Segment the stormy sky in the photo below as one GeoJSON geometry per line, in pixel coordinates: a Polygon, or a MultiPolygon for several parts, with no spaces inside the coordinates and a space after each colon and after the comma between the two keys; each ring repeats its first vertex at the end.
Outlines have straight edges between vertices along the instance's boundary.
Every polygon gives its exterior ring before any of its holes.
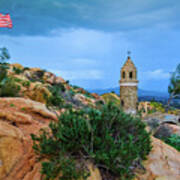
{"type": "Polygon", "coordinates": [[[64,78],[74,84],[90,89],[100,89],[114,87],[118,86],[118,82],[120,73],[120,69],[127,57],[127,51],[131,51],[131,57],[138,69],[138,79],[140,80],[139,87],[143,89],[161,91],[167,91],[170,74],[180,62],[180,20],[180,1],[176,0],[79,0],[33,0],[29,1],[23,0],[0,0],[0,13],[10,13],[14,26],[12,29],[0,28],[0,38],[1,46],[7,46],[11,55],[11,62],[17,62],[25,66],[38,67],[49,70],[64,78]]]}

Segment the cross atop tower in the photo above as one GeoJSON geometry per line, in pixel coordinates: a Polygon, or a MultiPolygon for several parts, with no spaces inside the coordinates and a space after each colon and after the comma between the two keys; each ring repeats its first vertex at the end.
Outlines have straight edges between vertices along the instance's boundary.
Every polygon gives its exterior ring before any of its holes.
{"type": "Polygon", "coordinates": [[[128,57],[131,53],[131,51],[127,51],[128,57]]]}
{"type": "Polygon", "coordinates": [[[128,57],[128,59],[129,57],[130,59],[131,51],[127,51],[128,57]]]}

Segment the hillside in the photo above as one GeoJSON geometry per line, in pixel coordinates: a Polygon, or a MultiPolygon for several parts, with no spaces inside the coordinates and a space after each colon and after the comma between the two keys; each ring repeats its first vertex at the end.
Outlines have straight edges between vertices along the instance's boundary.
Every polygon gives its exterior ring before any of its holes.
{"type": "Polygon", "coordinates": [[[3,64],[1,68],[7,69],[7,72],[5,74],[5,70],[2,69],[0,80],[4,78],[2,82],[3,87],[0,91],[0,97],[8,97],[6,96],[14,97],[20,97],[29,98],[29,99],[53,106],[60,107],[71,105],[77,107],[81,107],[88,106],[95,107],[97,103],[103,99],[96,94],[91,94],[87,91],[82,88],[75,86],[70,85],[69,82],[60,77],[58,77],[52,73],[45,70],[41,70],[40,68],[32,68],[24,67],[19,64],[3,64]]]}
{"type": "MultiPolygon", "coordinates": [[[[113,93],[101,96],[94,93],[90,93],[82,88],[70,85],[69,82],[60,77],[39,68],[32,68],[24,67],[19,64],[13,64],[1,63],[0,66],[0,161],[0,180],[40,180],[61,179],[63,173],[67,175],[65,179],[69,180],[73,179],[71,174],[78,180],[78,174],[74,171],[73,167],[80,173],[85,172],[90,172],[90,176],[86,180],[114,180],[121,177],[127,180],[152,180],[156,179],[173,180],[180,180],[179,170],[180,158],[180,152],[158,139],[152,136],[148,133],[149,129],[139,118],[128,115],[119,109],[119,100],[117,95],[113,93]],[[114,105],[108,105],[108,101],[113,101],[114,105]],[[152,142],[153,149],[150,148],[150,138],[152,142]],[[62,150],[63,154],[57,154],[62,150]],[[72,166],[74,162],[76,162],[76,166],[72,166]],[[50,161],[49,165],[46,160],[50,161]],[[61,166],[57,165],[61,162],[61,166]],[[51,178],[47,178],[49,174],[51,178]]],[[[179,131],[178,126],[175,131],[179,131]]]]}

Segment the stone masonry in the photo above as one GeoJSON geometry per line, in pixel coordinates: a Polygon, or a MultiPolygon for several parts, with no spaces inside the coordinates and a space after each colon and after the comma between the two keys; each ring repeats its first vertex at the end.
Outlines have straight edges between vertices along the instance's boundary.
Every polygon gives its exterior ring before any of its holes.
{"type": "Polygon", "coordinates": [[[136,113],[138,100],[137,93],[138,82],[137,77],[137,70],[134,64],[129,56],[128,56],[127,60],[121,70],[120,90],[120,97],[121,105],[125,112],[134,114],[136,113]]]}

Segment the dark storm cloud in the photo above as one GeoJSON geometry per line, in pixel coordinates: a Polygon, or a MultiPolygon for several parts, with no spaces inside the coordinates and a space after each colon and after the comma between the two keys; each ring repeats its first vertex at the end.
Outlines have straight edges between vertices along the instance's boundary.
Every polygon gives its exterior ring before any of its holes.
{"type": "Polygon", "coordinates": [[[74,28],[82,28],[99,30],[106,31],[128,31],[147,27],[151,27],[157,24],[161,23],[169,23],[174,27],[178,28],[177,19],[180,18],[179,12],[180,10],[180,1],[164,0],[96,0],[32,0],[28,1],[24,0],[0,0],[0,9],[2,13],[11,13],[14,26],[14,29],[0,29],[0,34],[5,33],[9,35],[49,35],[51,31],[55,29],[74,28]]]}

